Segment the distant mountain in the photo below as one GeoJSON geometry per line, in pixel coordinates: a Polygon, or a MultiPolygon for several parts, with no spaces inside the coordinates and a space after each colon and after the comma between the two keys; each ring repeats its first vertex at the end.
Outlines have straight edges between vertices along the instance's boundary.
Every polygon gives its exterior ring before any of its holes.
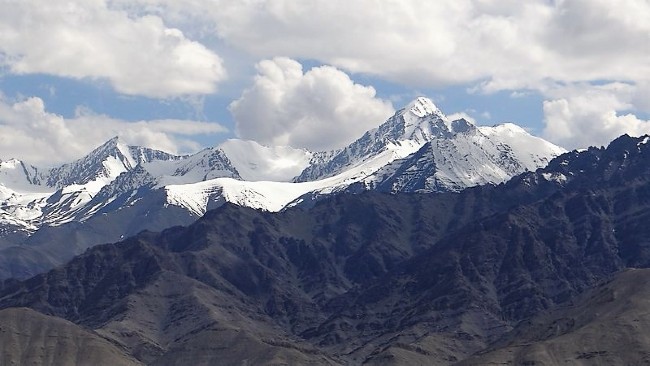
{"type": "Polygon", "coordinates": [[[136,190],[137,179],[124,177],[116,182],[120,174],[141,176],[145,171],[149,176],[143,184],[149,188],[162,189],[170,192],[169,203],[183,207],[198,215],[206,211],[208,202],[232,202],[246,206],[276,211],[307,196],[323,196],[361,184],[362,189],[380,188],[389,191],[458,191],[474,185],[500,183],[519,173],[545,166],[550,159],[565,151],[511,124],[489,127],[477,127],[465,120],[451,121],[429,100],[421,96],[376,129],[368,132],[349,146],[339,151],[316,153],[285,147],[265,147],[251,141],[229,140],[217,148],[209,148],[190,156],[178,156],[147,148],[126,145],[117,138],[112,139],[77,161],[47,170],[37,168],[14,159],[0,164],[0,179],[5,220],[31,231],[43,225],[56,226],[67,222],[86,220],[117,197],[101,195],[106,201],[100,202],[95,197],[104,187],[112,185],[111,191],[127,194],[136,190]],[[274,184],[259,181],[274,180],[278,183],[289,180],[297,174],[295,181],[309,184],[274,184]],[[118,188],[114,185],[127,182],[126,186],[118,188]]]}
{"type": "MultiPolygon", "coordinates": [[[[336,195],[321,201],[309,210],[295,208],[273,213],[227,204],[209,212],[187,228],[177,227],[158,233],[145,232],[119,243],[94,247],[65,265],[25,281],[7,280],[0,285],[0,308],[27,307],[92,329],[144,363],[159,365],[221,361],[227,364],[256,363],[341,364],[455,364],[488,347],[517,347],[519,340],[542,341],[565,334],[596,334],[580,325],[614,324],[616,317],[605,317],[598,323],[595,313],[576,320],[582,309],[599,309],[625,315],[629,322],[611,330],[625,334],[646,334],[624,332],[640,312],[625,313],[616,302],[610,308],[596,286],[596,304],[584,293],[621,270],[635,267],[650,268],[650,137],[636,138],[622,136],[606,147],[571,152],[554,159],[546,168],[520,174],[504,184],[476,186],[457,193],[388,195],[372,191],[356,195],[336,195]],[[582,308],[545,315],[544,311],[573,302],[582,308]],[[539,315],[532,328],[520,322],[539,315]],[[575,323],[564,323],[564,317],[574,317],[575,323]]],[[[573,359],[620,360],[607,353],[623,351],[624,341],[605,349],[603,341],[581,349],[567,347],[563,354],[580,351],[573,359]]],[[[641,287],[631,287],[620,296],[626,298],[641,287]]],[[[637,338],[644,350],[650,345],[646,338],[637,338]]],[[[641,360],[637,354],[621,360],[641,360]]],[[[643,281],[635,276],[628,281],[643,281]]]]}
{"type": "Polygon", "coordinates": [[[517,126],[508,124],[492,127],[478,127],[464,119],[451,121],[427,98],[419,97],[397,113],[378,128],[370,131],[326,161],[314,164],[303,171],[296,181],[310,181],[332,176],[357,166],[364,165],[369,174],[374,169],[379,169],[395,159],[410,158],[427,144],[431,152],[437,155],[439,169],[455,170],[454,175],[447,174],[450,181],[458,181],[457,186],[466,187],[481,184],[466,179],[465,168],[469,168],[498,171],[489,173],[491,179],[485,179],[483,183],[498,183],[526,170],[534,170],[545,165],[552,158],[566,151],[539,138],[533,137],[517,126]],[[490,165],[484,168],[480,165],[486,163],[490,165]],[[471,162],[466,159],[472,157],[471,162]]]}
{"type": "Polygon", "coordinates": [[[3,201],[0,209],[6,218],[3,222],[21,224],[28,233],[43,226],[58,226],[72,221],[83,222],[111,203],[117,198],[116,194],[128,194],[133,196],[139,188],[148,188],[167,183],[186,183],[222,177],[241,178],[222,151],[217,149],[207,149],[190,156],[178,156],[147,148],[127,145],[117,138],[113,138],[77,161],[47,170],[35,168],[17,160],[2,163],[0,178],[7,177],[0,182],[0,197],[3,201]]]}
{"type": "Polygon", "coordinates": [[[403,159],[396,160],[378,170],[374,175],[374,182],[376,189],[389,192],[436,192],[459,191],[471,186],[502,182],[520,173],[545,166],[549,160],[549,156],[559,155],[562,150],[541,139],[533,137],[519,127],[512,124],[506,124],[493,127],[477,127],[463,119],[452,122],[458,132],[452,138],[436,139],[427,142],[416,152],[403,159]]]}
{"type": "MultiPolygon", "coordinates": [[[[374,189],[387,192],[439,192],[458,191],[477,185],[501,183],[525,171],[532,171],[544,166],[553,158],[566,151],[538,137],[532,136],[518,126],[509,123],[490,127],[478,127],[464,119],[451,121],[427,98],[419,97],[376,129],[372,130],[342,150],[331,152],[329,159],[316,161],[303,171],[294,181],[300,182],[327,179],[344,175],[353,182],[335,190],[353,192],[374,189]]],[[[331,187],[309,191],[290,204],[301,205],[326,196],[332,192],[331,187]]]]}
{"type": "Polygon", "coordinates": [[[489,127],[478,127],[465,120],[450,121],[430,100],[420,97],[375,129],[341,150],[315,153],[288,147],[266,147],[252,141],[230,140],[217,147],[207,148],[195,154],[179,156],[143,147],[129,146],[116,137],[74,162],[50,169],[41,169],[17,160],[0,162],[0,264],[4,261],[12,264],[0,269],[0,278],[7,276],[25,277],[64,262],[92,245],[119,240],[142,230],[161,230],[168,226],[188,224],[208,211],[227,202],[268,211],[278,211],[292,206],[310,207],[317,201],[333,194],[371,190],[390,192],[436,192],[459,191],[471,186],[500,183],[517,174],[544,166],[563,150],[511,124],[489,127]]]}
{"type": "Polygon", "coordinates": [[[86,156],[72,163],[51,169],[45,175],[47,187],[63,188],[74,185],[86,185],[92,182],[101,187],[114,179],[122,173],[129,171],[139,164],[147,163],[158,160],[167,161],[179,160],[179,157],[159,151],[138,147],[130,147],[122,143],[116,136],[94,150],[86,156]]]}

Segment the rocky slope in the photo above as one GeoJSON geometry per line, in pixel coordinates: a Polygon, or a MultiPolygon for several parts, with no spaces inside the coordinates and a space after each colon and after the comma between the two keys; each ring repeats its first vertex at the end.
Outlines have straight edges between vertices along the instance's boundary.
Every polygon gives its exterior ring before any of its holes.
{"type": "Polygon", "coordinates": [[[22,308],[0,310],[0,363],[4,365],[49,365],[54,366],[61,365],[134,366],[142,364],[119,347],[93,332],[72,323],[59,318],[44,315],[33,310],[22,308]]]}
{"type": "Polygon", "coordinates": [[[522,323],[487,350],[458,364],[461,365],[489,365],[493,364],[532,365],[592,365],[596,364],[611,365],[640,365],[650,363],[650,335],[648,331],[650,324],[650,316],[647,310],[650,305],[650,269],[630,269],[617,274],[613,279],[603,282],[559,307],[542,313],[522,323]]]}

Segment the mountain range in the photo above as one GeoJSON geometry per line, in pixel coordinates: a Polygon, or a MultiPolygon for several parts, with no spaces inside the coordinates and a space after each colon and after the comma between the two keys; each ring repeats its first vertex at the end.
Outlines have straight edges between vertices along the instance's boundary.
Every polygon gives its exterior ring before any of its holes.
{"type": "Polygon", "coordinates": [[[116,241],[144,230],[162,230],[171,226],[189,224],[208,211],[226,203],[273,212],[296,206],[309,207],[328,196],[345,192],[357,193],[370,190],[393,193],[408,192],[458,192],[471,186],[501,183],[518,174],[542,167],[565,150],[526,132],[512,123],[491,127],[477,126],[464,119],[451,121],[427,98],[419,97],[382,124],[340,150],[315,152],[287,147],[267,147],[252,141],[231,140],[191,155],[176,155],[144,147],[129,146],[118,138],[113,138],[84,157],[73,162],[49,169],[38,168],[17,159],[0,161],[0,278],[14,277],[25,278],[61,264],[93,245],[116,241]]]}
{"type": "MultiPolygon", "coordinates": [[[[276,213],[229,203],[220,205],[186,227],[176,226],[157,233],[146,231],[117,243],[94,246],[64,265],[25,280],[9,279],[0,282],[0,317],[7,319],[0,329],[0,342],[7,357],[52,357],[47,337],[60,337],[59,349],[80,349],[84,338],[101,354],[123,364],[175,365],[186,364],[463,364],[641,364],[650,362],[650,341],[647,336],[648,270],[632,268],[650,268],[650,137],[635,138],[624,135],[605,147],[563,153],[538,170],[524,172],[499,185],[485,184],[449,192],[387,194],[371,188],[360,193],[331,195],[308,206],[292,206],[276,213]],[[34,343],[20,344],[16,339],[34,339],[34,343]],[[15,327],[17,317],[29,327],[15,327]]],[[[337,163],[330,168],[315,169],[313,174],[326,177],[337,173],[337,163]]]]}

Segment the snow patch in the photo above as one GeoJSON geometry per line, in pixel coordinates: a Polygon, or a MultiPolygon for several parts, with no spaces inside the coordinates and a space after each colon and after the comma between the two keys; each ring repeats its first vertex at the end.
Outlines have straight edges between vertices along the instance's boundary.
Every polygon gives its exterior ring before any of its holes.
{"type": "Polygon", "coordinates": [[[546,180],[549,181],[553,181],[558,183],[563,184],[567,182],[567,178],[564,174],[560,173],[542,173],[542,177],[546,180]]]}

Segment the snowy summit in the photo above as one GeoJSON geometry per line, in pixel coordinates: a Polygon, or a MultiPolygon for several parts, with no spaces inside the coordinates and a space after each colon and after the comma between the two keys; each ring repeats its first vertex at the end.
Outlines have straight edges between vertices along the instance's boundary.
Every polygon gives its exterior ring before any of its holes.
{"type": "Polygon", "coordinates": [[[429,98],[423,97],[418,97],[403,109],[413,114],[417,117],[422,118],[428,115],[436,114],[438,115],[442,115],[442,113],[437,107],[429,98]]]}

